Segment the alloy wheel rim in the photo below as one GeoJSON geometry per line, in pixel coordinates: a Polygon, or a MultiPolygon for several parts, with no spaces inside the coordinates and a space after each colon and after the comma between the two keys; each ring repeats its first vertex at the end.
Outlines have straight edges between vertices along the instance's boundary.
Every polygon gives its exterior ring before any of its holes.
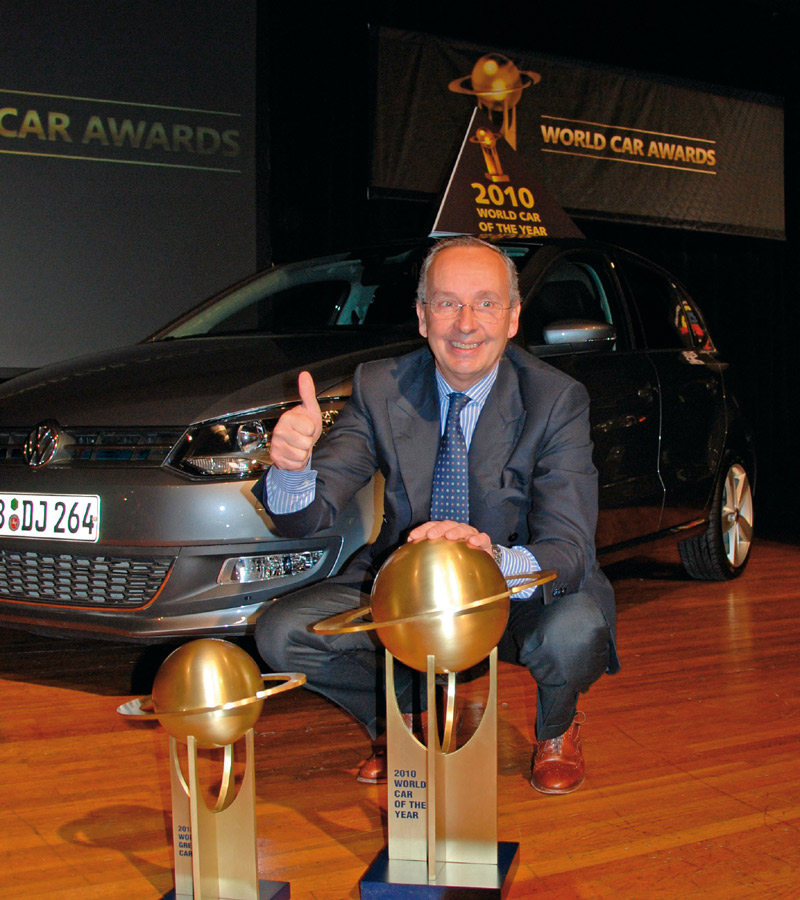
{"type": "Polygon", "coordinates": [[[724,487],[722,507],[722,532],[725,554],[730,565],[735,569],[743,565],[749,553],[753,530],[753,508],[752,493],[747,474],[743,466],[737,463],[730,468],[727,474],[724,487]]]}

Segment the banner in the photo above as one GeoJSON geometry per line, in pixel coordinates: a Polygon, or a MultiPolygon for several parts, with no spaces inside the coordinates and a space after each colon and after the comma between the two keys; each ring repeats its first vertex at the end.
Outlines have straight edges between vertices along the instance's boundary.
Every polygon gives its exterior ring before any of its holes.
{"type": "Polygon", "coordinates": [[[496,138],[495,149],[501,169],[504,157],[516,155],[569,214],[576,216],[784,239],[784,112],[778,98],[734,92],[542,56],[503,51],[383,27],[375,32],[376,91],[371,178],[372,192],[440,195],[444,192],[475,108],[496,138]]]}
{"type": "Polygon", "coordinates": [[[0,54],[0,181],[3,197],[0,219],[4,258],[0,281],[4,315],[0,332],[0,378],[12,371],[143,339],[194,304],[255,270],[257,264],[255,162],[256,0],[183,0],[179,3],[140,0],[4,0],[0,54]]]}

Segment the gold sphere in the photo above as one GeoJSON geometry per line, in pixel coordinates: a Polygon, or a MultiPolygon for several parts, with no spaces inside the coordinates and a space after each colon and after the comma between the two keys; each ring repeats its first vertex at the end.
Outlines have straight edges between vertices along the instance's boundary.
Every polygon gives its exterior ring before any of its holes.
{"type": "Polygon", "coordinates": [[[524,87],[520,71],[512,61],[501,54],[491,53],[482,57],[475,63],[471,75],[472,88],[484,106],[494,111],[501,111],[506,107],[515,107],[519,101],[524,87]]]}
{"type": "Polygon", "coordinates": [[[456,672],[469,668],[484,659],[498,643],[505,629],[510,607],[509,592],[505,579],[491,556],[460,541],[442,539],[406,543],[396,550],[381,567],[373,585],[371,596],[371,610],[377,633],[385,648],[395,657],[416,670],[427,671],[427,655],[435,655],[437,672],[456,672]],[[380,622],[394,623],[382,628],[380,622]]]}
{"type": "Polygon", "coordinates": [[[200,639],[181,646],[167,657],[157,672],[152,689],[152,701],[154,712],[165,729],[179,741],[186,743],[188,735],[192,735],[201,747],[209,748],[225,746],[234,743],[254,725],[261,713],[265,697],[255,696],[263,692],[264,682],[257,664],[243,649],[227,641],[216,639],[200,639]]]}

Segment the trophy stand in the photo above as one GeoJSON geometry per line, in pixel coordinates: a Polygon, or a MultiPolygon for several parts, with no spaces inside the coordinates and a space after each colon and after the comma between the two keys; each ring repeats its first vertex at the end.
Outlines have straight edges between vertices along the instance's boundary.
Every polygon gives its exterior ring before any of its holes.
{"type": "Polygon", "coordinates": [[[455,750],[455,673],[448,673],[443,727],[441,740],[435,697],[435,656],[427,656],[428,710],[427,748],[408,730],[398,707],[394,689],[394,657],[386,650],[386,698],[388,790],[388,844],[360,880],[361,900],[382,900],[392,898],[421,898],[425,900],[501,898],[512,879],[518,853],[518,843],[497,842],[497,647],[490,652],[489,690],[484,713],[475,733],[464,746],[455,750]]]}
{"type": "Polygon", "coordinates": [[[253,727],[268,696],[303,685],[306,679],[303,673],[279,673],[261,674],[254,660],[241,647],[219,639],[199,639],[181,646],[165,659],[155,677],[151,696],[124,702],[116,711],[139,720],[158,719],[169,735],[169,759],[172,805],[175,887],[162,900],[290,900],[289,883],[258,880],[253,727]],[[220,789],[212,808],[206,802],[198,771],[198,749],[222,750],[220,789]],[[234,769],[235,746],[244,747],[244,768],[238,787],[234,769]],[[182,772],[179,743],[187,746],[187,776],[182,772]],[[279,682],[268,689],[264,681],[279,682]]]}
{"type": "Polygon", "coordinates": [[[253,729],[249,729],[244,736],[245,752],[245,769],[237,794],[233,776],[234,744],[224,746],[223,769],[219,795],[215,807],[209,808],[204,800],[197,770],[197,740],[191,735],[187,736],[188,758],[188,779],[184,778],[180,763],[177,739],[169,735],[169,756],[172,802],[175,890],[166,894],[164,900],[290,900],[290,885],[285,882],[259,881],[257,869],[257,846],[255,810],[254,739],[253,729]]]}
{"type": "Polygon", "coordinates": [[[497,843],[497,646],[507,626],[511,595],[555,580],[556,574],[552,569],[514,576],[522,582],[510,588],[491,555],[462,542],[442,538],[403,544],[383,563],[373,583],[369,605],[339,613],[313,625],[314,631],[325,635],[375,630],[385,649],[388,792],[388,844],[360,880],[361,900],[484,900],[501,898],[510,884],[518,853],[518,843],[497,843]],[[455,747],[455,706],[456,672],[467,670],[488,657],[490,665],[489,691],[484,714],[474,735],[460,749],[455,747]],[[406,727],[395,697],[394,658],[414,670],[427,673],[428,719],[427,749],[406,727]],[[441,741],[435,693],[437,676],[447,675],[446,699],[441,741]]]}

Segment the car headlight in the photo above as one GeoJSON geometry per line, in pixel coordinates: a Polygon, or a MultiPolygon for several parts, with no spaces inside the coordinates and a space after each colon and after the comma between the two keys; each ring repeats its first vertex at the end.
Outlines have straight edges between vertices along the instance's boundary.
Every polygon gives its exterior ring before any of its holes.
{"type": "MultiPolygon", "coordinates": [[[[255,414],[251,413],[214,420],[190,427],[172,449],[163,465],[186,476],[202,480],[210,478],[223,479],[242,479],[258,477],[270,464],[270,443],[272,431],[280,415],[289,405],[255,414]]],[[[321,402],[324,435],[330,427],[344,404],[344,399],[336,398],[321,402]]]]}

